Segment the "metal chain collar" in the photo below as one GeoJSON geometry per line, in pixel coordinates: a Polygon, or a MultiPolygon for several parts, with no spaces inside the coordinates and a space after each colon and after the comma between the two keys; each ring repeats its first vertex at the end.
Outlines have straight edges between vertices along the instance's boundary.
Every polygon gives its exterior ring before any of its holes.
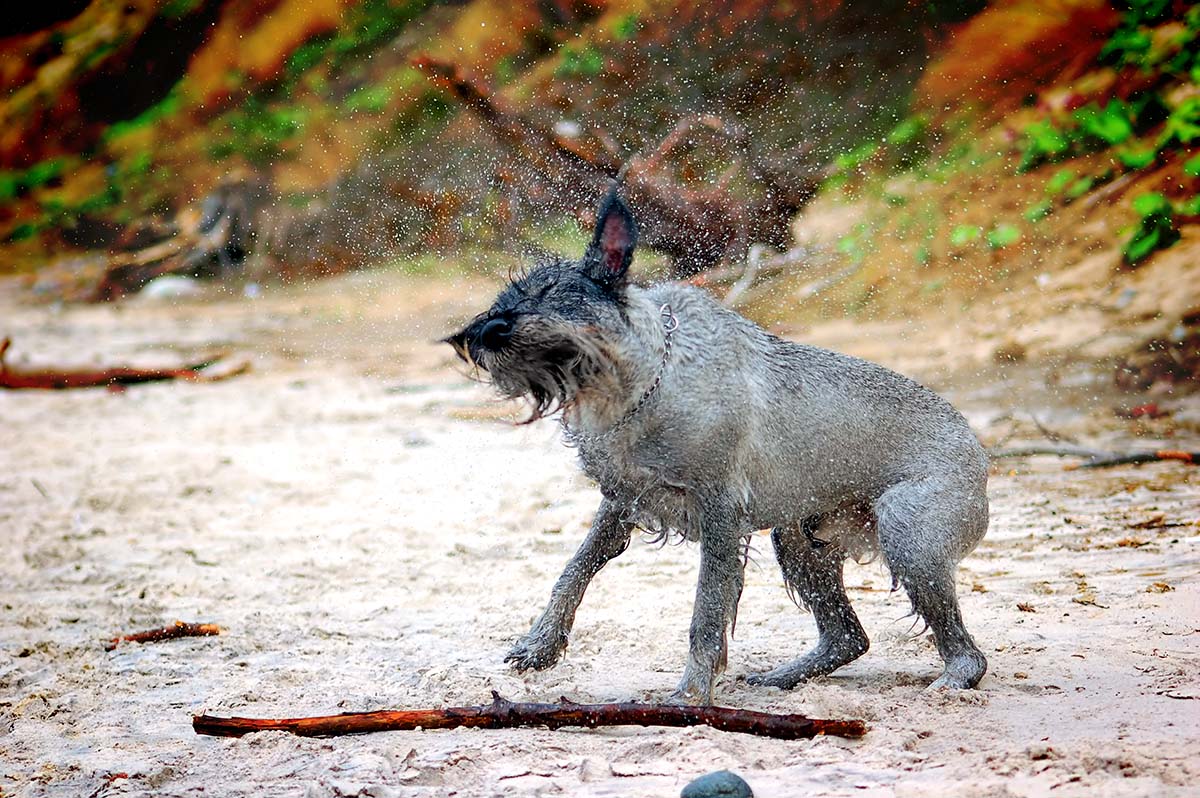
{"type": "MultiPolygon", "coordinates": [[[[650,400],[660,387],[672,350],[672,335],[679,327],[679,322],[670,305],[664,302],[659,311],[663,326],[664,338],[663,344],[664,349],[657,373],[653,381],[644,391],[636,403],[608,430],[609,434],[618,430],[634,418],[650,400]]],[[[577,439],[593,439],[600,436],[591,436],[571,431],[564,417],[561,422],[570,434],[577,439]]]]}

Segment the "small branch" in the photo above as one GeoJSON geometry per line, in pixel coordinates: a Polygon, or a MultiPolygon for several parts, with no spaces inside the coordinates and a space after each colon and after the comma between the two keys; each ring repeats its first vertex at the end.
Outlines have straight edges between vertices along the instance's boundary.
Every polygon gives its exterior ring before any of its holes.
{"type": "Polygon", "coordinates": [[[205,715],[193,716],[193,729],[199,734],[236,737],[252,732],[270,730],[286,731],[301,736],[334,736],[384,731],[425,729],[546,727],[552,729],[569,726],[590,728],[625,725],[684,727],[706,725],[719,730],[783,739],[805,739],[820,735],[833,735],[851,738],[861,738],[868,730],[864,721],[812,719],[799,714],[776,714],[709,706],[700,707],[633,703],[583,705],[563,700],[559,703],[516,703],[508,701],[494,691],[491,705],[422,710],[362,712],[320,717],[275,719],[223,718],[205,715]]]}
{"type": "Polygon", "coordinates": [[[6,338],[0,344],[0,388],[13,389],[37,389],[52,390],[130,384],[177,379],[210,382],[218,381],[241,374],[249,370],[249,363],[235,364],[232,368],[218,371],[209,370],[222,359],[218,357],[197,363],[175,368],[153,368],[115,367],[100,369],[61,369],[15,370],[8,366],[3,357],[12,342],[6,338]]]}
{"type": "Polygon", "coordinates": [[[112,651],[122,642],[148,643],[184,637],[218,636],[221,632],[219,625],[206,623],[189,623],[182,621],[177,621],[170,625],[160,628],[114,638],[104,645],[105,651],[112,651]]]}
{"type": "Polygon", "coordinates": [[[1044,425],[1031,410],[1028,414],[1036,428],[1052,443],[1065,442],[1069,444],[1076,444],[1077,442],[1068,436],[1064,435],[1053,430],[1044,425]]]}
{"type": "Polygon", "coordinates": [[[1097,468],[1162,461],[1178,461],[1193,465],[1200,464],[1200,452],[1191,452],[1176,450],[1158,450],[1150,452],[1128,453],[1111,452],[1078,446],[1028,446],[1005,449],[993,449],[988,452],[992,460],[1042,455],[1083,458],[1083,462],[1072,466],[1068,466],[1068,470],[1097,468]]]}

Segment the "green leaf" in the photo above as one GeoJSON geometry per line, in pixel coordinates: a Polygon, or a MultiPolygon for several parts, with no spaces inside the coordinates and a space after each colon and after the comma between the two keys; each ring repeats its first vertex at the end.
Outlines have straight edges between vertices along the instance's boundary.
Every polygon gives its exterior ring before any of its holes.
{"type": "Polygon", "coordinates": [[[987,234],[986,239],[989,246],[993,249],[999,249],[1010,245],[1018,241],[1021,237],[1021,232],[1016,226],[1006,223],[1001,223],[992,228],[987,234]]]}
{"type": "Polygon", "coordinates": [[[970,225],[959,225],[952,230],[950,237],[950,242],[953,246],[958,247],[964,246],[974,241],[979,238],[982,232],[981,227],[970,225]]]}
{"type": "Polygon", "coordinates": [[[1155,162],[1156,158],[1156,151],[1152,148],[1137,149],[1127,148],[1118,151],[1117,156],[1121,163],[1127,168],[1136,170],[1144,168],[1155,162]]]}
{"type": "Polygon", "coordinates": [[[1165,196],[1160,193],[1154,192],[1140,195],[1133,199],[1132,204],[1134,210],[1142,216],[1163,215],[1171,216],[1172,206],[1165,196]]]}
{"type": "Polygon", "coordinates": [[[1103,109],[1099,109],[1093,104],[1075,111],[1074,118],[1085,135],[1105,144],[1112,145],[1119,144],[1127,140],[1133,133],[1133,127],[1128,106],[1120,100],[1112,100],[1103,109]]]}
{"type": "Polygon", "coordinates": [[[1139,262],[1158,248],[1161,234],[1157,228],[1149,231],[1138,231],[1126,245],[1123,250],[1126,261],[1131,264],[1139,262]]]}
{"type": "Polygon", "coordinates": [[[1186,175],[1192,177],[1200,177],[1200,155],[1196,155],[1187,161],[1183,166],[1183,170],[1186,175]]]}
{"type": "Polygon", "coordinates": [[[1031,223],[1035,223],[1043,219],[1050,214],[1053,209],[1053,202],[1047,199],[1029,206],[1023,213],[1024,218],[1031,223]]]}
{"type": "Polygon", "coordinates": [[[1078,199],[1089,192],[1095,184],[1095,178],[1089,176],[1080,179],[1071,184],[1067,189],[1065,193],[1066,198],[1070,200],[1078,199]]]}
{"type": "Polygon", "coordinates": [[[850,171],[856,169],[868,160],[879,150],[879,144],[872,142],[866,142],[852,150],[835,158],[835,165],[839,170],[846,171],[850,171]]]}
{"type": "Polygon", "coordinates": [[[1200,96],[1193,96],[1184,101],[1171,112],[1166,121],[1163,132],[1158,145],[1161,149],[1173,143],[1188,144],[1200,138],[1200,96]]]}
{"type": "Polygon", "coordinates": [[[639,28],[639,16],[636,12],[625,15],[618,19],[613,28],[613,36],[618,41],[625,41],[633,37],[637,32],[639,28]]]}
{"type": "Polygon", "coordinates": [[[1051,195],[1055,195],[1059,193],[1076,178],[1076,172],[1072,169],[1061,169],[1048,181],[1045,187],[1045,193],[1051,195]]]}
{"type": "Polygon", "coordinates": [[[1159,192],[1141,194],[1132,201],[1133,208],[1141,217],[1130,239],[1123,248],[1124,258],[1128,264],[1136,264],[1155,250],[1168,247],[1175,243],[1181,237],[1174,224],[1175,209],[1167,198],[1159,192]]]}

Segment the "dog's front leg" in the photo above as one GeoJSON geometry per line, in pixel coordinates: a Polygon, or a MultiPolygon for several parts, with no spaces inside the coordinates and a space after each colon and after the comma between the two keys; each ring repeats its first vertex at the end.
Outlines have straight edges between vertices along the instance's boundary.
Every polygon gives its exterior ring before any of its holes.
{"type": "Polygon", "coordinates": [[[554,665],[565,650],[576,612],[586,589],[591,580],[607,562],[622,553],[628,546],[633,525],[622,520],[620,509],[606,498],[601,503],[588,534],[578,550],[568,563],[554,587],[547,607],[526,635],[519,639],[505,657],[518,671],[546,669],[554,665]]]}
{"type": "Polygon", "coordinates": [[[735,516],[730,509],[723,507],[702,513],[700,572],[690,632],[689,656],[683,677],[671,701],[695,705],[711,704],[715,678],[726,666],[727,652],[726,630],[734,620],[743,585],[743,565],[735,516]]]}

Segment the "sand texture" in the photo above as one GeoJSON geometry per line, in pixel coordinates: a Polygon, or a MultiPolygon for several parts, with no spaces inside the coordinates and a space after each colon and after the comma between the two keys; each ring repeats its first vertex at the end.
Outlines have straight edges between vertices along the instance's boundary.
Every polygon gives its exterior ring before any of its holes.
{"type": "MultiPolygon", "coordinates": [[[[672,796],[701,773],[726,767],[744,776],[759,796],[1195,796],[1200,786],[1200,470],[1176,464],[1070,472],[1056,459],[1006,463],[992,475],[992,530],[958,573],[964,617],[991,664],[979,691],[924,692],[940,670],[935,650],[878,563],[848,568],[848,589],[873,643],[869,654],[834,675],[788,692],[748,687],[741,677],[797,655],[815,640],[811,618],[788,601],[767,537],[756,537],[728,669],[716,692],[720,705],[868,720],[867,738],[780,742],[698,728],[393,732],[352,738],[306,739],[270,732],[233,740],[195,736],[189,723],[195,713],[267,717],[483,703],[494,689],[514,700],[664,700],[682,672],[698,559],[693,544],[654,546],[640,538],[596,579],[584,601],[564,662],[549,671],[518,676],[501,662],[506,649],[539,612],[559,571],[585,531],[598,499],[550,422],[516,427],[512,410],[454,369],[448,347],[430,343],[487,301],[489,286],[473,280],[452,286],[376,272],[272,293],[258,300],[224,297],[52,310],[3,301],[0,312],[15,363],[175,363],[219,349],[252,361],[252,372],[220,383],[161,383],[126,391],[0,392],[0,795],[8,796],[672,796]],[[223,635],[103,650],[106,639],[178,620],[217,622],[223,635]]],[[[1110,375],[1067,363],[1051,387],[1034,364],[1012,373],[951,355],[957,333],[914,326],[837,324],[794,334],[901,367],[957,402],[986,441],[1038,439],[1031,418],[1090,444],[1145,449],[1139,435],[1200,449],[1196,399],[1161,399],[1175,416],[1152,423],[1116,419],[1110,375]]]]}

